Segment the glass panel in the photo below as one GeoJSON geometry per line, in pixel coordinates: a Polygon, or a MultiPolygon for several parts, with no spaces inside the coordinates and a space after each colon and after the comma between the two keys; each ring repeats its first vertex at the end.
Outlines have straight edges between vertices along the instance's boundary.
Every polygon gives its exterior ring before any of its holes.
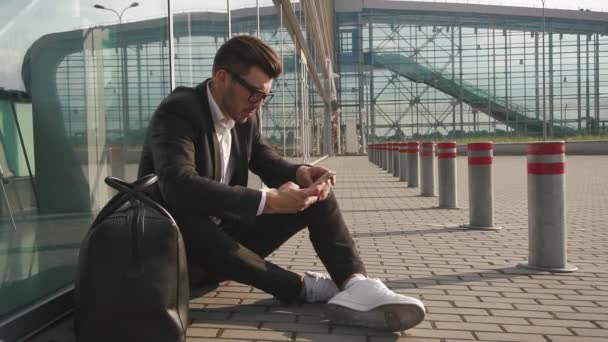
{"type": "Polygon", "coordinates": [[[227,1],[215,1],[195,2],[187,0],[174,0],[174,34],[176,86],[195,86],[211,76],[214,54],[225,41],[228,35],[227,14],[227,1]]]}
{"type": "Polygon", "coordinates": [[[112,175],[134,180],[145,127],[154,109],[170,88],[167,51],[166,0],[127,3],[116,0],[103,0],[98,3],[78,0],[58,0],[53,2],[41,1],[0,1],[0,46],[6,47],[0,50],[0,163],[4,177],[0,191],[0,320],[72,283],[80,243],[94,216],[113,194],[103,182],[105,176],[112,175]],[[43,26],[31,24],[45,17],[43,26]],[[11,212],[16,224],[12,226],[11,212]]]}

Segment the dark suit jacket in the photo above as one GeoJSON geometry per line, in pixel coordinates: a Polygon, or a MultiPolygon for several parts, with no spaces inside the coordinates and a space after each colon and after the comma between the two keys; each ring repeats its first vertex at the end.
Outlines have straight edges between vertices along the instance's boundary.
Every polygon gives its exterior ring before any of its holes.
{"type": "Polygon", "coordinates": [[[169,211],[175,214],[198,214],[206,216],[213,216],[246,223],[254,222],[261,197],[260,191],[247,188],[248,169],[257,174],[268,187],[277,187],[288,181],[295,181],[295,172],[298,166],[282,159],[260,134],[258,113],[243,124],[237,123],[231,131],[232,137],[231,157],[235,163],[234,173],[230,185],[220,184],[221,170],[220,148],[215,131],[206,91],[209,79],[193,88],[179,86],[159,105],[150,122],[144,143],[138,173],[139,177],[152,173],[158,175],[159,181],[153,195],[163,203],[169,211]]]}

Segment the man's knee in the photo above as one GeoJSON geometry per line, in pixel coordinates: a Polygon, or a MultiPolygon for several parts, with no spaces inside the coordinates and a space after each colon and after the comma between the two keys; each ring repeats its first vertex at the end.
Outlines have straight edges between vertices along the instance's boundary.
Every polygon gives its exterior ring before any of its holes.
{"type": "Polygon", "coordinates": [[[319,216],[319,215],[326,216],[335,214],[339,211],[339,207],[338,202],[335,196],[333,191],[331,191],[327,198],[314,204],[310,207],[304,211],[306,215],[319,216]]]}

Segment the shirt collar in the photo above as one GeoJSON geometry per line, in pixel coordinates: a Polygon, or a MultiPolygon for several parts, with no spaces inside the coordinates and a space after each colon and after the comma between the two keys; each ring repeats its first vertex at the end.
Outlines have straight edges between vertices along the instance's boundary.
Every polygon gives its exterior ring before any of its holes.
{"type": "Polygon", "coordinates": [[[227,129],[231,129],[235,126],[235,121],[225,116],[221,111],[218,105],[212,95],[209,87],[210,83],[209,81],[207,84],[207,94],[210,106],[211,114],[215,125],[223,125],[227,129]]]}

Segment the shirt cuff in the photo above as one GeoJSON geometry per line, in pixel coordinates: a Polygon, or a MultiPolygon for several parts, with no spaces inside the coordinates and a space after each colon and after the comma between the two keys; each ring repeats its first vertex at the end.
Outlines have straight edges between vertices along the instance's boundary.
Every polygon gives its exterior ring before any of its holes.
{"type": "Polygon", "coordinates": [[[263,212],[265,206],[266,198],[266,192],[270,190],[269,188],[265,188],[265,189],[260,190],[262,194],[258,208],[256,215],[257,216],[261,215],[263,212]]]}

